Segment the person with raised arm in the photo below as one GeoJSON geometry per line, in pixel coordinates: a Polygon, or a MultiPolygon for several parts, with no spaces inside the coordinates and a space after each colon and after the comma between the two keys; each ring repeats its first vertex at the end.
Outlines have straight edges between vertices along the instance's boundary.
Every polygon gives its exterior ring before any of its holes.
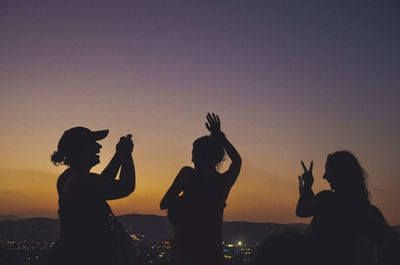
{"type": "Polygon", "coordinates": [[[132,155],[133,148],[132,135],[121,137],[116,147],[116,151],[111,161],[100,175],[90,172],[92,167],[100,163],[99,154],[102,147],[97,141],[104,139],[108,134],[108,130],[92,131],[83,127],[75,127],[65,131],[59,142],[57,150],[51,155],[51,161],[56,165],[62,164],[69,167],[58,177],[57,186],[59,198],[59,216],[61,232],[60,237],[53,250],[48,264],[67,265],[73,264],[78,265],[90,264],[103,265],[114,264],[118,265],[137,264],[136,252],[133,244],[128,240],[128,236],[114,215],[107,201],[122,198],[131,194],[135,188],[135,170],[132,155]],[[116,178],[120,170],[119,179],[116,178]]]}
{"type": "Polygon", "coordinates": [[[301,160],[302,167],[304,171],[302,175],[298,176],[300,196],[296,208],[296,214],[300,217],[313,217],[306,234],[310,237],[309,257],[315,258],[310,264],[358,264],[362,265],[375,264],[399,264],[398,250],[400,250],[399,237],[387,223],[379,209],[370,203],[370,196],[366,179],[367,174],[353,154],[347,151],[339,151],[328,155],[325,165],[325,172],[323,177],[329,184],[332,189],[321,191],[315,195],[312,188],[314,182],[312,161],[308,169],[301,160]]]}
{"type": "Polygon", "coordinates": [[[192,157],[194,168],[187,166],[182,168],[160,202],[160,208],[164,210],[168,209],[168,216],[175,229],[172,244],[171,265],[223,265],[224,259],[222,245],[222,231],[223,213],[230,190],[239,175],[242,161],[240,155],[221,130],[221,124],[218,115],[208,113],[206,117],[206,128],[210,131],[210,135],[201,137],[195,140],[193,144],[192,157]],[[232,162],[228,170],[223,173],[218,173],[217,168],[224,158],[225,152],[232,162]]]}

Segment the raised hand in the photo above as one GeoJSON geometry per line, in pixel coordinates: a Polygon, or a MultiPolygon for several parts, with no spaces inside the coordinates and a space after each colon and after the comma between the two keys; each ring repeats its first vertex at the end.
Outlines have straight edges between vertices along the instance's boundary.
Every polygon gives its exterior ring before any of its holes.
{"type": "Polygon", "coordinates": [[[128,134],[127,136],[120,137],[120,139],[116,146],[116,152],[121,155],[131,154],[133,150],[134,145],[132,139],[132,134],[128,134]]]}
{"type": "Polygon", "coordinates": [[[300,191],[304,189],[311,189],[314,181],[314,178],[312,173],[313,167],[313,161],[311,161],[309,169],[308,170],[303,161],[301,161],[301,164],[304,171],[302,175],[300,176],[298,176],[299,182],[299,189],[300,191]]]}
{"type": "Polygon", "coordinates": [[[211,135],[217,135],[221,133],[221,125],[220,120],[218,115],[207,113],[206,120],[207,118],[207,122],[205,124],[206,128],[210,131],[211,135]]]}

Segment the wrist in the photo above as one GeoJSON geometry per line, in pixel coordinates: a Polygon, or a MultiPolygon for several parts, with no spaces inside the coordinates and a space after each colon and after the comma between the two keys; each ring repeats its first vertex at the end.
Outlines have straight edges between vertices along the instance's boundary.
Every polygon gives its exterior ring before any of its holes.
{"type": "Polygon", "coordinates": [[[299,191],[300,196],[306,196],[306,197],[310,196],[314,194],[311,188],[306,188],[302,187],[304,188],[300,190],[299,191]]]}
{"type": "Polygon", "coordinates": [[[221,131],[214,131],[216,132],[211,132],[211,136],[216,138],[221,139],[226,138],[225,134],[221,131]]]}
{"type": "Polygon", "coordinates": [[[305,191],[311,191],[312,189],[312,184],[308,184],[310,185],[304,185],[302,190],[305,191]]]}
{"type": "Polygon", "coordinates": [[[118,151],[120,152],[116,152],[116,156],[120,158],[120,159],[124,159],[132,155],[132,151],[118,151]]]}

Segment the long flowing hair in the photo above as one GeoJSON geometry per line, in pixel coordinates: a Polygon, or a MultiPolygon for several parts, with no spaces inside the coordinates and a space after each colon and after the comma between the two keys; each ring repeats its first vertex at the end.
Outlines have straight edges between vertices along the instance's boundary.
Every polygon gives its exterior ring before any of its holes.
{"type": "Polygon", "coordinates": [[[367,179],[368,174],[363,168],[358,160],[351,152],[347,151],[338,151],[328,155],[327,162],[332,169],[338,181],[346,192],[354,198],[359,199],[364,202],[370,203],[370,194],[368,186],[367,179]]]}

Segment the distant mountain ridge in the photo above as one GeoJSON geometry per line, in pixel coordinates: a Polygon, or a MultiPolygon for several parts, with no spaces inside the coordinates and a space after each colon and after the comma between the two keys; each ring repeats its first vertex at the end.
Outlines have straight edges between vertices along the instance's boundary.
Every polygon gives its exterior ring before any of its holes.
{"type": "Polygon", "coordinates": [[[9,221],[9,220],[13,221],[23,219],[15,215],[0,215],[0,222],[3,221],[9,221]]]}
{"type": "MultiPolygon", "coordinates": [[[[25,239],[48,240],[56,240],[59,236],[60,231],[58,219],[46,218],[30,218],[12,221],[0,221],[0,239],[25,239]]],[[[224,241],[228,243],[240,241],[250,244],[259,243],[272,233],[290,230],[303,231],[306,225],[302,224],[287,224],[265,223],[241,222],[224,222],[223,226],[224,234],[224,241]]],[[[133,214],[117,216],[122,225],[132,233],[144,235],[144,240],[168,240],[172,238],[173,234],[173,229],[165,216],[133,214]]]]}
{"type": "MultiPolygon", "coordinates": [[[[292,232],[303,232],[307,225],[300,223],[289,224],[269,223],[260,223],[240,221],[235,221],[231,222],[224,222],[223,227],[223,240],[227,243],[232,243],[241,241],[247,244],[253,244],[260,243],[273,234],[287,231],[292,232]]],[[[0,239],[25,239],[48,240],[56,240],[59,236],[60,229],[58,219],[44,218],[28,218],[28,219],[0,221],[0,239]]],[[[134,214],[117,216],[122,225],[132,233],[144,235],[144,240],[154,241],[159,240],[168,240],[172,238],[173,234],[173,230],[167,218],[163,216],[134,214]]],[[[400,226],[393,226],[399,233],[400,231],[400,226]]]]}

